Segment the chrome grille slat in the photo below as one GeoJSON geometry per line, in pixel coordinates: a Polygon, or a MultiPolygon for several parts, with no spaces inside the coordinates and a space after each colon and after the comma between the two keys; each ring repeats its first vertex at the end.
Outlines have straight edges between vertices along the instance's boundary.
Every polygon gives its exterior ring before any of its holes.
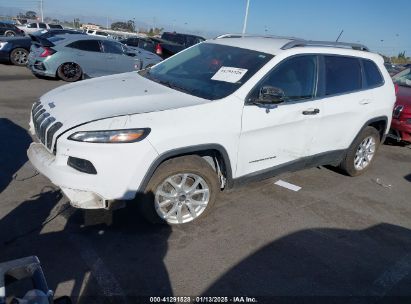
{"type": "Polygon", "coordinates": [[[53,144],[53,138],[55,134],[63,125],[61,122],[56,122],[56,119],[49,114],[43,107],[43,105],[39,102],[34,102],[32,109],[32,121],[34,125],[35,134],[40,141],[51,151],[53,144]]]}
{"type": "Polygon", "coordinates": [[[51,150],[53,138],[55,133],[62,127],[62,123],[60,122],[56,122],[48,129],[46,141],[47,143],[47,148],[51,150]]]}
{"type": "Polygon", "coordinates": [[[46,131],[49,126],[55,121],[55,118],[49,116],[49,117],[45,119],[40,128],[40,138],[41,142],[45,144],[46,146],[46,131]]]}

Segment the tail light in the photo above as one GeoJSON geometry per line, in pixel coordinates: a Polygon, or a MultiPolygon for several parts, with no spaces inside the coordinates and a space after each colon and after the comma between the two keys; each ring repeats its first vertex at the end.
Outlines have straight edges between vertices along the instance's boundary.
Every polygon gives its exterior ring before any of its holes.
{"type": "Polygon", "coordinates": [[[53,55],[55,52],[56,54],[56,51],[50,48],[46,47],[45,47],[43,52],[40,55],[40,57],[44,57],[42,58],[47,57],[53,55]]]}
{"type": "Polygon", "coordinates": [[[395,86],[395,93],[397,97],[399,89],[399,88],[398,84],[393,85],[395,86]]]}
{"type": "Polygon", "coordinates": [[[157,44],[156,47],[155,51],[157,55],[161,55],[160,56],[163,54],[163,50],[160,44],[157,44]]]}

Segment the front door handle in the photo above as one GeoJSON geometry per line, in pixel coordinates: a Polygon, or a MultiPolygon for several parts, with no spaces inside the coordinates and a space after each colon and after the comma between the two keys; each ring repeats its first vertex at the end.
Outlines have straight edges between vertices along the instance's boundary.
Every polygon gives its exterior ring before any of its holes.
{"type": "Polygon", "coordinates": [[[320,113],[320,110],[317,108],[315,109],[304,110],[302,113],[304,115],[316,115],[320,113]]]}
{"type": "Polygon", "coordinates": [[[359,104],[362,105],[366,105],[371,103],[373,101],[370,99],[364,99],[360,101],[359,104]]]}

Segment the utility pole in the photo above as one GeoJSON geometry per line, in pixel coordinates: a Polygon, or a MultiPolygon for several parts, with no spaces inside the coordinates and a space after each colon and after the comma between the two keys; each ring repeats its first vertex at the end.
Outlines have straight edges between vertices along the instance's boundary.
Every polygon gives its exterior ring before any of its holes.
{"type": "Polygon", "coordinates": [[[250,0],[247,0],[245,15],[243,29],[242,33],[244,37],[244,34],[245,36],[247,26],[248,14],[249,10],[250,0]]]}
{"type": "Polygon", "coordinates": [[[40,0],[40,10],[41,18],[41,22],[44,22],[44,18],[43,7],[43,0],[40,0]]]}

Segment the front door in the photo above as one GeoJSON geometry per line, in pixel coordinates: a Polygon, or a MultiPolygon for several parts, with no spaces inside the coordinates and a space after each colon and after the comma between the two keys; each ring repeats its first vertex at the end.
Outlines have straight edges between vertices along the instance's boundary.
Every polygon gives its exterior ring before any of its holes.
{"type": "Polygon", "coordinates": [[[267,173],[281,165],[294,165],[302,158],[310,155],[310,145],[319,129],[319,119],[321,115],[321,101],[316,99],[318,72],[318,55],[301,55],[284,60],[271,71],[253,90],[250,94],[243,109],[242,124],[238,155],[238,161],[236,173],[236,177],[267,173]],[[271,109],[251,103],[258,98],[261,88],[267,86],[274,87],[283,91],[285,98],[284,102],[271,109]]]}

